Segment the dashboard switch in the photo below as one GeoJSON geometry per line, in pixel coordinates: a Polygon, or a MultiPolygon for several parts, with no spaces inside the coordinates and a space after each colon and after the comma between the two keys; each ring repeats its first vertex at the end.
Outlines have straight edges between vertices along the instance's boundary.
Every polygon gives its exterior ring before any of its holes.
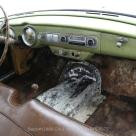
{"type": "Polygon", "coordinates": [[[118,48],[122,47],[123,43],[121,42],[117,42],[116,45],[118,48]]]}
{"type": "Polygon", "coordinates": [[[66,42],[67,40],[68,39],[64,36],[62,36],[60,40],[62,41],[60,42],[66,42]]]}
{"type": "Polygon", "coordinates": [[[96,39],[92,38],[91,38],[87,40],[87,46],[90,47],[95,47],[96,45],[96,39]]]}

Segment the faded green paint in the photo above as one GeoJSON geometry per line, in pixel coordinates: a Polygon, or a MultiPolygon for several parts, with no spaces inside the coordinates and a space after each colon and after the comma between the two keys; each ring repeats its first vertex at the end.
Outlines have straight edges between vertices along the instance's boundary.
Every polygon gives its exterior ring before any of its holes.
{"type": "Polygon", "coordinates": [[[128,36],[136,38],[136,26],[134,25],[124,23],[108,20],[93,18],[74,17],[67,16],[36,16],[32,17],[21,18],[10,20],[10,24],[13,25],[19,25],[26,24],[39,25],[55,26],[68,27],[72,27],[80,29],[95,30],[93,31],[106,32],[111,33],[118,34],[126,36],[128,36]]]}
{"type": "MultiPolygon", "coordinates": [[[[134,18],[121,16],[117,17],[109,17],[105,16],[99,17],[97,18],[98,15],[86,15],[82,13],[80,17],[80,13],[73,13],[73,15],[69,15],[71,14],[69,13],[62,12],[60,16],[59,14],[61,13],[49,12],[43,13],[37,12],[39,13],[34,14],[33,13],[31,17],[19,16],[17,19],[14,15],[13,18],[14,19],[10,19],[10,23],[15,30],[17,36],[22,34],[22,31],[26,24],[27,25],[32,25],[36,30],[37,34],[40,32],[49,32],[65,34],[72,34],[88,36],[92,36],[96,37],[98,41],[97,48],[89,48],[73,45],[64,44],[60,43],[56,44],[51,44],[44,41],[45,42],[38,42],[38,39],[34,47],[35,48],[43,47],[47,45],[54,51],[59,48],[63,48],[66,51],[68,48],[70,53],[70,50],[79,51],[83,54],[81,58],[86,60],[87,56],[91,56],[94,54],[101,54],[114,56],[127,58],[136,59],[136,52],[135,54],[136,48],[136,19],[134,18]],[[128,39],[128,43],[124,44],[121,48],[116,47],[117,38],[121,36],[129,38],[128,39]]],[[[69,55],[65,57],[71,57],[69,52],[69,55]]]]}
{"type": "Polygon", "coordinates": [[[80,50],[67,49],[59,47],[51,46],[50,47],[50,48],[53,54],[65,57],[74,59],[83,60],[90,60],[91,58],[94,54],[90,52],[80,51],[82,50],[78,51],[80,50]],[[60,49],[62,53],[61,55],[59,51],[60,51],[60,49]],[[77,56],[78,55],[80,56],[77,56]]]}
{"type": "MultiPolygon", "coordinates": [[[[91,31],[87,30],[83,30],[72,28],[59,27],[51,26],[41,26],[41,25],[39,26],[35,25],[33,26],[37,32],[37,34],[40,32],[58,33],[61,33],[62,35],[65,34],[69,35],[74,33],[74,34],[78,35],[89,36],[87,37],[92,36],[97,37],[98,41],[97,39],[97,48],[89,48],[75,45],[63,44],[62,43],[60,44],[61,43],[56,44],[52,45],[54,44],[52,42],[51,46],[57,46],[69,49],[69,48],[72,49],[80,49],[82,51],[87,51],[96,53],[100,53],[100,40],[99,42],[100,36],[100,32],[91,31]]],[[[44,47],[45,45],[49,45],[51,44],[44,41],[42,42],[38,42],[32,47],[35,48],[44,47]]],[[[25,26],[15,26],[13,27],[16,31],[16,35],[21,35],[22,31],[24,27],[25,26]]]]}
{"type": "Polygon", "coordinates": [[[81,12],[77,11],[79,12],[73,11],[39,11],[37,12],[29,12],[25,14],[15,15],[9,16],[9,19],[14,19],[27,17],[40,16],[69,16],[78,17],[93,18],[97,18],[102,19],[115,21],[120,22],[131,24],[136,25],[136,18],[132,17],[124,16],[122,15],[114,16],[114,13],[112,17],[112,14],[107,15],[105,14],[97,14],[97,12],[89,12],[91,13],[87,12],[89,13],[85,12],[81,12]]]}
{"type": "Polygon", "coordinates": [[[117,37],[120,37],[120,35],[116,35],[110,34],[102,33],[101,38],[101,54],[105,54],[108,55],[121,57],[128,58],[136,59],[136,39],[130,38],[128,38],[128,42],[123,44],[121,48],[120,46],[120,48],[116,46],[117,41],[117,37]]]}

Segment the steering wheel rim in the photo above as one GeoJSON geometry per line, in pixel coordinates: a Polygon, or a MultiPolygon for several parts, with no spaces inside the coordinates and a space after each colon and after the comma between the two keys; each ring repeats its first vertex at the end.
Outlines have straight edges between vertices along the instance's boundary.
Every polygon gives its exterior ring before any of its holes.
{"type": "Polygon", "coordinates": [[[2,30],[5,25],[5,36],[4,41],[5,45],[1,56],[0,59],[0,67],[2,65],[6,57],[6,55],[8,51],[8,47],[9,35],[9,28],[8,17],[2,6],[0,6],[0,8],[2,11],[4,15],[4,21],[2,22],[3,26],[1,28],[2,30]]]}

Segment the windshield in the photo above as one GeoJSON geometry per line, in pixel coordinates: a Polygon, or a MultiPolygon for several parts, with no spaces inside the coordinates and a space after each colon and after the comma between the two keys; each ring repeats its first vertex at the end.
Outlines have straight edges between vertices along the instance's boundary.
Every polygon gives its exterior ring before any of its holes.
{"type": "Polygon", "coordinates": [[[42,10],[67,9],[76,9],[93,10],[97,10],[108,11],[112,12],[123,13],[127,14],[136,15],[136,1],[134,0],[1,0],[0,6],[1,4],[9,16],[10,15],[25,12],[42,10]]]}

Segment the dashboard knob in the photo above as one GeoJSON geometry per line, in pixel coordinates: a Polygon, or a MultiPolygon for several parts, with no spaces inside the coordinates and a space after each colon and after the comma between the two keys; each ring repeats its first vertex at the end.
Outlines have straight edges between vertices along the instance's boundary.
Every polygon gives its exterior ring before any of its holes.
{"type": "Polygon", "coordinates": [[[68,39],[64,36],[61,37],[61,42],[66,42],[67,40],[68,39]]]}
{"type": "Polygon", "coordinates": [[[89,47],[96,46],[96,40],[93,38],[89,39],[87,41],[87,46],[89,47]]]}
{"type": "Polygon", "coordinates": [[[123,43],[121,42],[117,42],[116,45],[118,48],[122,47],[123,43]]]}
{"type": "Polygon", "coordinates": [[[128,39],[125,37],[117,37],[117,40],[116,45],[119,49],[121,47],[128,42],[128,39]]]}

